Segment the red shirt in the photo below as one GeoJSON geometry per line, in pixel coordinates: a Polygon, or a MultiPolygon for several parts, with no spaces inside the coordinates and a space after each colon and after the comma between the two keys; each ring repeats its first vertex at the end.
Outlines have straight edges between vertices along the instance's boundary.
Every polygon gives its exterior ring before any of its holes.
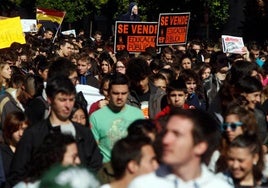
{"type": "MultiPolygon", "coordinates": [[[[162,117],[168,115],[170,113],[171,109],[170,105],[167,105],[166,107],[155,116],[156,121],[157,120],[162,117]]],[[[188,104],[184,104],[182,108],[183,109],[190,109],[190,106],[188,104]]]]}

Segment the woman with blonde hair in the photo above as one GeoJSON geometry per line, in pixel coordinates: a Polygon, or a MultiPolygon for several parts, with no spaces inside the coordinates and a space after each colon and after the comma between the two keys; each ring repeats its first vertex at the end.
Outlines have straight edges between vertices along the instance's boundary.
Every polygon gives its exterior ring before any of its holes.
{"type": "Polygon", "coordinates": [[[6,62],[0,59],[0,83],[1,85],[0,94],[3,94],[6,88],[7,89],[9,86],[9,81],[11,77],[12,72],[9,64],[6,62]]]}

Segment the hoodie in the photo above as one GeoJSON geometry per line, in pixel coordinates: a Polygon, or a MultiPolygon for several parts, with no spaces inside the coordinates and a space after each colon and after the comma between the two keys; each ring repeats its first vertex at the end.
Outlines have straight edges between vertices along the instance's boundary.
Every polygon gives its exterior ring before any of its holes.
{"type": "Polygon", "coordinates": [[[139,15],[137,14],[132,14],[132,10],[135,5],[137,5],[137,3],[133,2],[132,1],[129,5],[129,7],[128,12],[122,15],[119,19],[119,21],[141,21],[141,19],[139,15]]]}
{"type": "Polygon", "coordinates": [[[130,15],[132,14],[132,10],[135,5],[137,6],[137,3],[133,2],[132,1],[129,5],[129,11],[128,11],[130,15]]]}

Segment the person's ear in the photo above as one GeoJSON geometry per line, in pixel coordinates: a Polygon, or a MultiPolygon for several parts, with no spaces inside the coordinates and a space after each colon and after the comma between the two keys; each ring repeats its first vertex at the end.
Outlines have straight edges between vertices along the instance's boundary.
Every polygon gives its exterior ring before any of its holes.
{"type": "Polygon", "coordinates": [[[247,93],[243,92],[240,94],[240,95],[246,98],[247,97],[247,93]]]}
{"type": "Polygon", "coordinates": [[[129,173],[133,174],[137,171],[138,167],[137,162],[133,160],[131,160],[127,165],[127,169],[129,173]]]}
{"type": "Polygon", "coordinates": [[[110,100],[110,93],[108,91],[107,97],[106,97],[109,102],[110,100]]]}
{"type": "Polygon", "coordinates": [[[200,156],[204,154],[206,151],[208,147],[208,144],[207,143],[203,141],[204,142],[201,142],[194,146],[194,148],[195,154],[200,156]]]}
{"type": "Polygon", "coordinates": [[[185,101],[188,97],[188,92],[186,92],[185,95],[185,101]]]}
{"type": "Polygon", "coordinates": [[[52,101],[50,97],[47,97],[47,101],[50,106],[52,102],[52,101]]]}
{"type": "Polygon", "coordinates": [[[171,103],[171,101],[169,95],[166,95],[167,100],[167,104],[170,105],[171,103]]]}
{"type": "Polygon", "coordinates": [[[41,69],[40,71],[39,69],[38,72],[41,76],[42,72],[41,69]]]}
{"type": "Polygon", "coordinates": [[[253,160],[253,165],[256,165],[259,159],[259,155],[256,153],[255,155],[254,153],[253,160]]]}

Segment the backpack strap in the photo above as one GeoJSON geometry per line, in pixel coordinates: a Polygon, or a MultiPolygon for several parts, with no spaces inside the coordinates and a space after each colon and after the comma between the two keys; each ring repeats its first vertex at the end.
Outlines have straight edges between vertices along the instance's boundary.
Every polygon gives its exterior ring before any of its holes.
{"type": "Polygon", "coordinates": [[[3,110],[3,108],[8,101],[10,100],[9,97],[5,96],[7,97],[4,97],[2,101],[0,103],[0,121],[1,123],[1,118],[3,110]]]}

